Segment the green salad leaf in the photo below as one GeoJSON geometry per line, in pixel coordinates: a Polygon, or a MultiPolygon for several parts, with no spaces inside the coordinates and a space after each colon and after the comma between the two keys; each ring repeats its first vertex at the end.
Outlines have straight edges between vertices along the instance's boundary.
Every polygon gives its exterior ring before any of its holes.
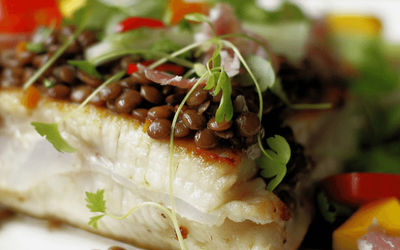
{"type": "Polygon", "coordinates": [[[43,80],[43,84],[45,88],[50,88],[54,86],[55,84],[55,82],[47,78],[43,80]]]}
{"type": "Polygon", "coordinates": [[[88,223],[88,225],[94,228],[95,229],[99,228],[98,227],[98,221],[104,217],[105,215],[103,214],[101,215],[99,215],[90,217],[90,219],[88,223]]]}
{"type": "Polygon", "coordinates": [[[102,78],[101,74],[98,72],[94,64],[86,60],[68,60],[68,64],[72,65],[76,67],[84,72],[89,75],[100,79],[102,78]]]}
{"type": "Polygon", "coordinates": [[[57,151],[62,152],[66,152],[71,153],[76,151],[76,149],[66,142],[62,137],[58,129],[58,124],[54,123],[48,123],[32,122],[31,124],[39,134],[47,139],[54,147],[57,151]]]}
{"type": "Polygon", "coordinates": [[[46,49],[42,42],[41,44],[40,42],[36,43],[34,43],[30,42],[26,44],[26,49],[31,52],[36,53],[36,54],[45,52],[46,50],[46,49]]]}

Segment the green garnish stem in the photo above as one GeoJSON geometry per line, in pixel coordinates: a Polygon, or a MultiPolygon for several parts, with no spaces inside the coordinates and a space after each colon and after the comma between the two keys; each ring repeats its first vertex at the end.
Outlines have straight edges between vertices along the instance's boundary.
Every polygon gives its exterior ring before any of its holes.
{"type": "Polygon", "coordinates": [[[46,63],[45,65],[44,65],[38,70],[35,73],[25,84],[24,82],[23,89],[25,90],[30,86],[48,69],[64,52],[74,41],[82,31],[84,27],[84,25],[82,25],[74,32],[73,36],[68,39],[55,53],[46,63]]]}
{"type": "MultiPolygon", "coordinates": [[[[173,164],[174,146],[174,131],[179,114],[181,111],[185,103],[189,97],[194,91],[199,84],[207,77],[208,73],[209,72],[205,72],[193,86],[185,96],[181,103],[180,104],[175,114],[172,122],[171,129],[169,149],[170,149],[169,156],[169,189],[171,204],[171,209],[172,213],[173,223],[177,225],[176,215],[175,202],[173,194],[173,180],[175,176],[175,169],[173,164]]],[[[178,227],[176,226],[175,228],[177,236],[181,245],[181,249],[186,249],[186,247],[183,240],[183,237],[179,229],[179,225],[178,227]]]]}
{"type": "Polygon", "coordinates": [[[124,76],[126,72],[124,71],[119,71],[119,72],[115,74],[109,78],[105,81],[88,96],[75,110],[64,117],[59,123],[61,123],[69,118],[75,114],[76,112],[82,108],[96,95],[106,86],[112,82],[116,81],[123,77],[124,76]]]}
{"type": "Polygon", "coordinates": [[[161,65],[169,60],[171,60],[171,58],[174,58],[182,54],[195,48],[205,44],[207,42],[211,42],[216,39],[214,38],[205,41],[194,43],[193,43],[175,52],[166,57],[160,59],[155,62],[148,67],[151,69],[153,69],[161,65]]]}

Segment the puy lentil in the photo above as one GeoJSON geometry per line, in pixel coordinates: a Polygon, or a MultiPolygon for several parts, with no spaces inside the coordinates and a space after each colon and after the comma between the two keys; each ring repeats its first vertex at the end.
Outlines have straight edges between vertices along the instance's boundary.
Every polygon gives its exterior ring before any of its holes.
{"type": "Polygon", "coordinates": [[[241,136],[248,137],[256,135],[259,131],[261,127],[261,123],[256,113],[250,112],[245,112],[240,115],[235,121],[238,128],[241,136]]]}
{"type": "Polygon", "coordinates": [[[205,90],[200,87],[196,89],[195,89],[191,95],[189,97],[186,102],[188,106],[197,106],[203,103],[208,97],[209,96],[208,91],[205,90]]]}
{"type": "Polygon", "coordinates": [[[218,140],[211,130],[206,128],[207,129],[197,131],[194,138],[195,138],[195,142],[196,146],[197,146],[204,149],[210,149],[215,148],[218,144],[218,140]]]}
{"type": "Polygon", "coordinates": [[[224,131],[230,128],[232,124],[232,120],[228,121],[222,120],[224,121],[218,122],[215,120],[215,116],[208,121],[207,127],[212,130],[215,131],[224,131]]]}
{"type": "Polygon", "coordinates": [[[144,122],[145,121],[147,116],[148,110],[143,108],[137,108],[132,111],[132,116],[136,119],[142,122],[144,122]]]}
{"type": "Polygon", "coordinates": [[[182,119],[186,126],[192,130],[198,130],[204,128],[206,124],[206,120],[204,116],[198,113],[197,110],[189,109],[185,111],[184,110],[182,117],[182,119]]]}
{"type": "Polygon", "coordinates": [[[73,66],[69,65],[64,65],[54,68],[53,73],[54,76],[60,81],[65,83],[72,84],[75,82],[76,76],[75,78],[76,73],[75,69],[73,66]]]}
{"type": "Polygon", "coordinates": [[[147,101],[153,104],[159,104],[162,100],[162,95],[160,91],[156,88],[151,86],[143,85],[142,85],[140,89],[140,95],[147,101]]]}
{"type": "Polygon", "coordinates": [[[183,121],[184,120],[179,119],[175,125],[174,132],[174,137],[181,138],[186,136],[189,135],[190,131],[190,130],[185,124],[183,121]]]}
{"type": "Polygon", "coordinates": [[[101,99],[105,101],[111,100],[117,98],[122,91],[122,88],[120,84],[116,83],[110,83],[110,84],[100,90],[99,94],[101,99]]]}
{"type": "Polygon", "coordinates": [[[77,75],[77,76],[80,80],[86,84],[91,86],[94,87],[98,87],[102,82],[102,80],[98,78],[87,74],[81,70],[78,70],[77,75]]]}
{"type": "Polygon", "coordinates": [[[207,111],[207,110],[210,106],[210,102],[211,104],[210,100],[207,101],[201,104],[198,108],[198,110],[197,108],[199,114],[202,114],[207,111]]]}
{"type": "Polygon", "coordinates": [[[147,134],[151,137],[155,139],[164,139],[169,137],[171,128],[171,123],[169,120],[165,119],[157,119],[153,121],[152,121],[147,130],[147,134]]]}
{"type": "Polygon", "coordinates": [[[167,119],[171,116],[172,112],[171,107],[167,105],[161,105],[163,106],[158,106],[150,108],[148,112],[148,118],[152,120],[159,118],[166,119],[167,119]]]}
{"type": "Polygon", "coordinates": [[[49,96],[57,99],[63,99],[68,97],[70,93],[70,88],[62,84],[55,84],[55,85],[47,89],[47,92],[49,96]]]}
{"type": "Polygon", "coordinates": [[[93,90],[94,89],[89,86],[85,85],[81,85],[81,86],[76,87],[75,86],[71,92],[70,99],[74,102],[80,103],[83,102],[92,92],[93,90]]]}
{"type": "Polygon", "coordinates": [[[129,113],[142,102],[142,98],[139,92],[135,90],[126,89],[115,101],[115,107],[117,112],[120,113],[129,113]]]}
{"type": "Polygon", "coordinates": [[[214,134],[219,137],[223,139],[230,139],[234,137],[234,133],[232,129],[227,129],[229,130],[221,131],[214,131],[214,134]]]}
{"type": "Polygon", "coordinates": [[[84,48],[85,48],[97,42],[97,38],[95,34],[93,32],[89,31],[85,30],[87,31],[84,31],[79,35],[77,39],[80,45],[84,48]]]}

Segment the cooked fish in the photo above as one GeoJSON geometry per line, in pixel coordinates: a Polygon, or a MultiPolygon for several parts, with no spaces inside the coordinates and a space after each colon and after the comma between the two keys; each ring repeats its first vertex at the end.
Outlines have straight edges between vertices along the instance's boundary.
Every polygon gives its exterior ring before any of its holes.
{"type": "MultiPolygon", "coordinates": [[[[87,223],[91,215],[85,205],[85,191],[93,192],[98,189],[105,189],[107,208],[112,214],[121,215],[136,205],[145,201],[153,201],[169,207],[168,142],[151,139],[144,131],[144,125],[133,119],[93,106],[88,106],[60,125],[60,130],[65,139],[78,150],[73,154],[59,153],[43,138],[39,136],[29,122],[57,122],[67,113],[76,108],[75,104],[43,98],[35,109],[27,110],[21,103],[22,91],[2,89],[0,93],[0,114],[1,118],[0,139],[0,203],[16,210],[39,217],[60,219],[78,227],[93,231],[87,223]]],[[[295,206],[288,207],[273,193],[266,190],[264,181],[256,176],[257,170],[254,162],[245,155],[229,149],[209,151],[196,149],[191,142],[182,141],[175,145],[174,161],[177,165],[173,185],[179,225],[187,231],[186,243],[189,249],[295,249],[300,244],[311,218],[311,211],[306,196],[307,185],[303,183],[292,190],[296,199],[295,206]]],[[[105,218],[99,222],[97,233],[112,237],[151,249],[177,249],[179,245],[171,223],[162,211],[152,207],[143,207],[123,221],[105,218]]],[[[308,137],[299,128],[299,136],[308,137]]],[[[319,128],[309,130],[316,134],[319,128]]]]}

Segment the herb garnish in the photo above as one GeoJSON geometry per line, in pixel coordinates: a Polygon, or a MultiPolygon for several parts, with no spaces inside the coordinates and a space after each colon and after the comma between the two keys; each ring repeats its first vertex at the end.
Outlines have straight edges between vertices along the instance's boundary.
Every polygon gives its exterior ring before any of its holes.
{"type": "Polygon", "coordinates": [[[101,79],[102,77],[100,73],[97,70],[94,64],[86,60],[68,60],[68,64],[72,65],[83,71],[85,73],[91,76],[101,79]]]}

